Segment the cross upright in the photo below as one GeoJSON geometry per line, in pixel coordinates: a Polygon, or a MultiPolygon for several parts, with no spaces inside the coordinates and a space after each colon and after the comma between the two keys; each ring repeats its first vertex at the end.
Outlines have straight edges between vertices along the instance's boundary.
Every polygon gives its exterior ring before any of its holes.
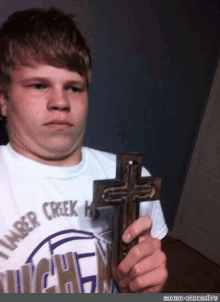
{"type": "Polygon", "coordinates": [[[138,241],[137,239],[128,244],[123,243],[121,239],[122,236],[127,227],[139,217],[139,203],[143,201],[153,201],[161,198],[161,178],[157,178],[150,176],[141,178],[142,162],[143,155],[137,153],[121,153],[117,155],[116,179],[98,180],[94,181],[93,186],[93,204],[92,202],[93,214],[98,213],[98,209],[107,206],[115,206],[114,216],[113,231],[112,262],[113,266],[116,267],[121,262],[128,252],[138,241]]]}

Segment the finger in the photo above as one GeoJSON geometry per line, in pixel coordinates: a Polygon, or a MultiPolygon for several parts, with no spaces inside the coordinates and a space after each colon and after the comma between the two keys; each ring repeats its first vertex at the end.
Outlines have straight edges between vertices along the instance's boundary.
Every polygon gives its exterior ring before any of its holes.
{"type": "Polygon", "coordinates": [[[135,279],[129,283],[129,288],[131,292],[157,292],[154,290],[162,290],[163,287],[167,279],[168,275],[167,270],[165,266],[163,268],[163,266],[158,269],[154,270],[135,279]]]}
{"type": "Polygon", "coordinates": [[[156,250],[160,250],[161,248],[161,243],[158,239],[150,237],[150,238],[138,244],[131,249],[127,255],[118,266],[118,275],[119,279],[121,279],[125,277],[130,271],[132,267],[143,259],[153,254],[156,250]]]}
{"type": "Polygon", "coordinates": [[[151,219],[148,217],[141,217],[132,223],[125,231],[122,237],[122,239],[125,243],[129,243],[130,242],[135,238],[143,233],[145,233],[145,237],[149,237],[150,235],[152,224],[151,219]]]}
{"type": "Polygon", "coordinates": [[[129,273],[125,278],[120,280],[119,282],[119,286],[122,287],[126,287],[130,282],[136,278],[137,278],[158,268],[161,266],[165,267],[166,263],[166,256],[163,252],[158,250],[150,256],[146,258],[145,258],[136,264],[132,267],[129,273]]]}
{"type": "Polygon", "coordinates": [[[141,293],[160,293],[162,290],[164,286],[164,284],[162,285],[160,285],[152,287],[148,287],[138,292],[141,293]]]}
{"type": "MultiPolygon", "coordinates": [[[[136,293],[158,293],[162,292],[163,289],[165,285],[166,281],[164,283],[156,286],[145,287],[144,289],[134,292],[136,293]]],[[[132,293],[132,292],[129,287],[128,285],[127,287],[123,288],[124,287],[120,287],[120,291],[123,293],[132,293]]]]}

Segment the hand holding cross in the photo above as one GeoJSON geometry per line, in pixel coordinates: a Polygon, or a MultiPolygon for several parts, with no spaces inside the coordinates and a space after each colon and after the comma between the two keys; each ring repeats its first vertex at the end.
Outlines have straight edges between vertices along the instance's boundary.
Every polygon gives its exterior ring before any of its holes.
{"type": "Polygon", "coordinates": [[[141,178],[142,159],[142,155],[137,153],[131,154],[120,154],[117,156],[116,179],[100,180],[94,181],[93,212],[101,207],[108,206],[115,206],[114,219],[114,225],[112,255],[112,267],[117,267],[133,246],[137,244],[138,238],[134,240],[129,244],[125,244],[121,239],[123,234],[127,227],[139,217],[139,203],[142,201],[151,201],[160,199],[161,195],[161,179],[153,177],[145,177],[141,178]]]}

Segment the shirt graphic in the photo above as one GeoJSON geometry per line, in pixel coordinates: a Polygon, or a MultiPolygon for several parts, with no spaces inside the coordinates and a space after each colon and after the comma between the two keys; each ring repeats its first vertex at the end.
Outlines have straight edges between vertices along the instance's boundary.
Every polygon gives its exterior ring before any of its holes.
{"type": "Polygon", "coordinates": [[[102,292],[111,293],[118,291],[111,277],[110,261],[111,255],[110,249],[111,245],[110,240],[105,238],[107,233],[101,235],[95,235],[91,232],[80,231],[78,230],[70,229],[55,233],[46,238],[37,246],[33,250],[22,267],[18,270],[9,270],[1,274],[0,285],[0,292],[17,293],[81,293],[87,292],[89,293],[102,292]],[[57,253],[60,247],[65,251],[65,245],[71,242],[73,245],[73,250],[67,250],[66,253],[57,253]],[[79,252],[77,248],[83,244],[88,246],[88,252],[79,252]],[[50,253],[50,257],[39,259],[38,254],[45,254],[45,250],[50,253]],[[96,267],[96,274],[89,273],[94,271],[94,267],[96,267]]]}

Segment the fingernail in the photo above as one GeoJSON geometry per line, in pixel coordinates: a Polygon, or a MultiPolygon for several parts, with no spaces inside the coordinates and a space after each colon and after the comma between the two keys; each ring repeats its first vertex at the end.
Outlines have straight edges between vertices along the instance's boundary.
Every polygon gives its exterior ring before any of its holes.
{"type": "Polygon", "coordinates": [[[131,239],[131,236],[128,234],[124,234],[122,238],[122,239],[125,243],[129,243],[131,239]]]}

